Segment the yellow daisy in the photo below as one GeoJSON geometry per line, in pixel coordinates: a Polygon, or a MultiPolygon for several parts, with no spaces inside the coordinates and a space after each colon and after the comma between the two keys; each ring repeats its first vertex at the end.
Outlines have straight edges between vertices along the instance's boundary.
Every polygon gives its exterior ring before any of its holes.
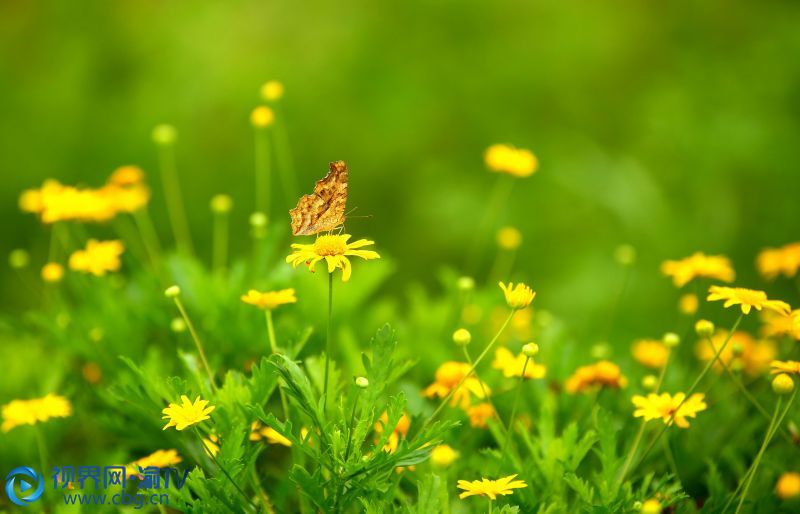
{"type": "Polygon", "coordinates": [[[321,235],[311,244],[292,244],[293,253],[286,257],[286,262],[291,264],[295,267],[302,263],[306,264],[310,271],[314,271],[316,263],[324,259],[326,261],[329,273],[333,273],[336,268],[342,268],[342,280],[345,282],[349,280],[351,273],[351,264],[347,256],[353,256],[368,260],[381,258],[378,253],[370,250],[357,250],[365,246],[374,245],[373,241],[362,239],[352,243],[346,242],[351,238],[350,234],[334,235],[321,235]]]}
{"type": "Polygon", "coordinates": [[[7,432],[16,427],[22,425],[33,425],[39,422],[45,422],[52,418],[56,418],[69,417],[72,412],[72,407],[70,401],[64,397],[52,394],[49,394],[41,398],[26,400],[14,400],[10,402],[2,407],[2,431],[7,432]]]}
{"type": "Polygon", "coordinates": [[[506,285],[500,281],[499,286],[503,291],[507,305],[513,309],[522,309],[528,307],[536,296],[536,294],[530,287],[523,283],[519,283],[515,286],[512,282],[506,285]]]}
{"type": "Polygon", "coordinates": [[[615,389],[620,389],[626,387],[628,383],[627,379],[621,372],[619,366],[607,360],[602,360],[591,365],[579,367],[573,375],[567,379],[565,386],[565,390],[569,393],[573,394],[592,390],[604,387],[615,389]]]}
{"type": "Polygon", "coordinates": [[[800,340],[800,309],[795,309],[787,317],[770,311],[762,311],[761,318],[762,323],[761,332],[764,337],[773,337],[788,336],[796,340],[800,340]]]}
{"type": "Polygon", "coordinates": [[[111,271],[118,271],[121,266],[120,256],[123,252],[124,248],[121,242],[117,240],[107,241],[98,241],[90,238],[85,249],[76,251],[70,256],[69,263],[70,269],[86,273],[90,273],[96,276],[102,276],[111,271]]]}
{"type": "Polygon", "coordinates": [[[126,474],[133,475],[139,474],[139,468],[145,468],[150,466],[154,466],[160,468],[165,468],[182,462],[182,460],[175,449],[171,449],[167,450],[158,450],[151,454],[136,460],[126,466],[126,474]]]}
{"type": "Polygon", "coordinates": [[[791,360],[787,361],[781,361],[775,360],[770,363],[771,370],[771,374],[778,374],[782,373],[800,375],[800,362],[791,360]]]}
{"type": "Polygon", "coordinates": [[[517,473],[497,480],[491,480],[484,478],[480,481],[474,481],[458,480],[457,487],[465,491],[458,496],[462,499],[474,495],[486,496],[492,500],[496,499],[498,495],[508,495],[513,494],[513,489],[525,488],[527,485],[523,480],[513,480],[517,477],[517,473]]]}
{"type": "Polygon", "coordinates": [[[169,419],[169,422],[162,428],[165,430],[171,427],[175,427],[179,432],[190,426],[205,420],[210,419],[209,414],[215,410],[214,406],[207,406],[209,402],[206,400],[201,400],[199,395],[193,403],[186,395],[181,395],[181,404],[170,403],[168,407],[162,410],[163,415],[162,419],[169,419]]]}
{"type": "MultiPolygon", "coordinates": [[[[728,343],[719,355],[713,366],[716,372],[725,371],[722,363],[734,369],[740,369],[749,376],[757,377],[764,373],[777,354],[776,344],[769,340],[756,340],[749,333],[742,331],[737,331],[732,334],[728,343]]],[[[711,338],[712,347],[706,337],[697,342],[696,351],[698,358],[704,361],[709,361],[714,358],[718,350],[728,337],[729,332],[725,330],[718,330],[711,338]]]]}
{"type": "Polygon", "coordinates": [[[692,255],[680,260],[669,260],[664,262],[661,267],[662,274],[672,277],[675,287],[682,287],[695,278],[708,278],[730,283],[735,279],[735,273],[730,261],[726,256],[710,256],[706,255],[701,252],[697,252],[692,255]]]}
{"type": "Polygon", "coordinates": [[[291,441],[279,433],[271,427],[267,426],[263,426],[260,422],[256,421],[251,424],[251,432],[249,436],[249,440],[256,441],[263,439],[270,444],[279,444],[290,448],[292,445],[291,441]]]}
{"type": "Polygon", "coordinates": [[[766,293],[762,291],[736,287],[710,286],[707,301],[712,301],[725,300],[724,308],[727,308],[734,305],[740,305],[741,309],[744,314],[749,314],[752,307],[760,311],[765,308],[786,316],[790,315],[791,307],[786,302],[768,299],[766,293]]]}
{"type": "Polygon", "coordinates": [[[655,419],[662,419],[664,423],[670,425],[673,421],[679,428],[688,428],[689,424],[686,418],[695,418],[698,412],[705,410],[707,406],[704,400],[704,394],[700,393],[694,394],[685,401],[686,395],[681,392],[673,396],[668,393],[655,394],[651,393],[646,397],[639,395],[633,396],[632,401],[637,408],[634,413],[634,417],[643,417],[646,422],[655,419]]]}
{"type": "Polygon", "coordinates": [[[472,406],[471,406],[466,410],[471,426],[477,428],[487,428],[488,424],[487,425],[488,420],[496,416],[496,412],[491,403],[485,402],[472,406]]]}
{"type": "Polygon", "coordinates": [[[262,292],[252,289],[247,292],[247,294],[241,296],[241,301],[248,304],[252,305],[264,310],[272,310],[281,305],[293,303],[296,303],[295,290],[292,288],[276,291],[262,292]]]}
{"type": "MultiPolygon", "coordinates": [[[[467,362],[447,361],[438,368],[435,374],[435,382],[422,391],[422,395],[428,398],[446,398],[450,393],[461,381],[471,368],[467,362]]],[[[473,375],[465,379],[461,385],[451,398],[450,405],[468,409],[473,395],[479,399],[484,399],[484,389],[490,395],[489,387],[473,375]]]]}

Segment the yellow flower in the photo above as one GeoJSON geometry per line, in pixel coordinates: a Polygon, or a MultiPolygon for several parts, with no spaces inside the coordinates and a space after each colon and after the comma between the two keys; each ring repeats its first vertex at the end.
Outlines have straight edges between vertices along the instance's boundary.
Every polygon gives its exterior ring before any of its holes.
{"type": "Polygon", "coordinates": [[[664,345],[662,341],[657,340],[643,339],[635,342],[632,348],[632,353],[635,360],[645,366],[652,368],[661,368],[666,363],[669,353],[669,349],[664,345]]]}
{"type": "Polygon", "coordinates": [[[786,302],[775,300],[769,300],[765,292],[757,290],[716,286],[710,286],[707,301],[725,300],[724,308],[727,308],[734,305],[740,305],[741,309],[744,314],[749,314],[752,307],[760,311],[765,308],[786,316],[790,315],[791,307],[786,302]]]}
{"type": "Polygon", "coordinates": [[[779,498],[786,500],[800,496],[800,473],[794,472],[784,472],[779,478],[776,484],[776,493],[779,498]]]}
{"type": "Polygon", "coordinates": [[[573,375],[566,380],[565,389],[568,393],[574,394],[604,387],[619,389],[626,387],[628,382],[627,378],[622,374],[618,365],[606,360],[601,360],[594,364],[586,366],[579,367],[573,375]]]}
{"type": "Polygon", "coordinates": [[[684,314],[688,315],[692,315],[696,313],[699,305],[699,300],[697,295],[689,293],[681,296],[679,300],[679,310],[684,314]]]}
{"type": "Polygon", "coordinates": [[[771,370],[771,374],[778,374],[782,373],[800,375],[800,362],[791,360],[787,361],[781,361],[775,360],[770,363],[771,370]]]}
{"type": "Polygon", "coordinates": [[[134,461],[126,466],[126,474],[133,475],[139,474],[139,467],[144,468],[151,466],[154,466],[160,468],[166,468],[179,463],[183,461],[175,449],[170,449],[168,450],[158,450],[151,454],[134,461]]]}
{"type": "MultiPolygon", "coordinates": [[[[426,388],[422,393],[425,397],[430,398],[436,397],[441,398],[446,398],[468,372],[471,368],[470,364],[463,362],[449,361],[442,364],[437,370],[435,374],[435,382],[426,388]]],[[[454,406],[458,405],[461,409],[467,409],[470,404],[470,400],[472,395],[480,399],[484,398],[484,388],[489,395],[490,391],[486,384],[484,384],[473,375],[465,379],[463,383],[451,398],[450,405],[454,406]]]]}
{"type": "Polygon", "coordinates": [[[209,414],[214,411],[215,407],[211,406],[205,407],[210,403],[206,400],[201,400],[199,395],[193,403],[186,395],[181,395],[181,404],[170,403],[168,407],[162,410],[163,415],[162,419],[169,419],[169,422],[163,428],[163,430],[174,426],[176,430],[181,431],[190,426],[205,420],[210,419],[209,414]]]}
{"type": "Polygon", "coordinates": [[[211,434],[206,438],[202,438],[202,442],[207,451],[211,456],[216,457],[220,450],[219,444],[219,438],[215,434],[211,434]]]}
{"type": "Polygon", "coordinates": [[[704,393],[695,393],[685,401],[686,395],[680,392],[673,396],[668,393],[655,394],[651,393],[646,397],[637,395],[632,398],[632,402],[637,408],[634,413],[634,417],[643,417],[645,422],[655,419],[662,419],[664,423],[670,425],[673,421],[679,428],[688,428],[689,424],[686,418],[695,418],[697,413],[706,409],[707,405],[704,401],[704,393]]]}
{"type": "Polygon", "coordinates": [[[772,280],[781,274],[789,278],[794,277],[800,268],[800,242],[795,242],[784,246],[780,248],[770,248],[762,250],[757,257],[756,265],[759,272],[765,279],[772,280]]]}
{"type": "Polygon", "coordinates": [[[504,293],[505,299],[509,307],[513,309],[522,309],[528,307],[536,296],[536,293],[528,286],[523,283],[518,283],[515,287],[513,283],[506,285],[500,281],[499,285],[504,293]]]}
{"type": "Polygon", "coordinates": [[[342,280],[345,282],[349,280],[351,273],[351,265],[348,256],[353,256],[368,260],[381,258],[378,253],[370,250],[357,250],[365,246],[374,245],[373,241],[362,239],[352,243],[347,243],[352,235],[346,234],[342,235],[323,235],[318,237],[313,244],[292,244],[293,253],[286,257],[286,261],[295,267],[304,262],[313,273],[316,263],[324,259],[326,261],[329,274],[338,268],[342,268],[342,280]]]}
{"type": "Polygon", "coordinates": [[[496,416],[496,412],[491,403],[485,402],[469,407],[466,411],[470,421],[470,426],[477,428],[486,428],[488,420],[496,416]]]}
{"type": "Polygon", "coordinates": [[[16,427],[22,425],[33,425],[39,422],[45,422],[52,418],[70,417],[72,410],[72,406],[68,399],[57,395],[49,394],[41,398],[26,400],[14,400],[10,402],[2,407],[2,431],[7,432],[16,427]]]}
{"type": "MultiPolygon", "coordinates": [[[[725,371],[722,363],[734,369],[742,369],[746,374],[754,377],[762,375],[776,355],[777,351],[774,343],[768,340],[757,341],[745,331],[734,332],[724,350],[720,353],[719,358],[714,364],[713,369],[718,372],[725,371]]],[[[696,347],[696,354],[702,361],[710,361],[728,336],[728,331],[719,330],[711,338],[714,348],[709,345],[707,338],[699,340],[696,347]]]]}
{"type": "Polygon", "coordinates": [[[512,146],[503,144],[496,144],[491,146],[485,151],[484,160],[487,167],[493,172],[506,173],[518,177],[526,177],[531,175],[538,169],[538,161],[535,156],[530,150],[524,149],[518,149],[512,146]]]}
{"type": "Polygon", "coordinates": [[[121,266],[120,256],[123,252],[124,248],[121,242],[117,240],[107,241],[98,241],[90,238],[85,249],[76,251],[70,256],[69,262],[69,266],[72,270],[86,273],[90,273],[96,276],[102,276],[111,271],[118,271],[121,266]]]}
{"type": "Polygon", "coordinates": [[[260,90],[260,93],[263,99],[267,101],[276,101],[283,97],[284,91],[284,85],[280,82],[276,80],[270,80],[263,85],[260,90]]]}
{"type": "Polygon", "coordinates": [[[515,474],[496,480],[489,480],[485,478],[479,481],[474,481],[458,480],[457,487],[465,491],[458,496],[462,499],[474,495],[486,496],[494,501],[498,495],[508,495],[513,494],[513,489],[524,488],[528,486],[523,480],[513,480],[518,476],[515,474]]]}
{"type": "Polygon", "coordinates": [[[263,439],[270,444],[279,444],[290,448],[292,445],[291,441],[279,433],[271,427],[268,426],[264,427],[260,422],[256,421],[251,424],[251,432],[249,436],[249,440],[256,441],[263,439]]]}
{"type": "Polygon", "coordinates": [[[141,183],[144,179],[144,173],[142,169],[137,166],[131,165],[125,165],[127,166],[122,166],[116,169],[108,179],[107,183],[123,187],[130,186],[141,183]]]}
{"type": "Polygon", "coordinates": [[[274,119],[274,114],[273,110],[266,106],[259,106],[254,109],[251,114],[251,123],[254,127],[259,128],[264,128],[269,126],[273,123],[274,119]]]}
{"type": "Polygon", "coordinates": [[[241,301],[265,310],[272,310],[281,305],[293,303],[296,303],[295,290],[292,288],[277,291],[261,292],[252,289],[245,295],[241,295],[241,301]]]}
{"type": "Polygon", "coordinates": [[[491,367],[502,371],[504,376],[508,378],[521,376],[523,368],[525,368],[525,378],[530,379],[540,379],[545,377],[546,373],[546,367],[539,364],[535,364],[532,358],[525,366],[527,359],[525,355],[521,353],[515,356],[511,351],[503,347],[499,347],[495,352],[495,357],[491,367]]]}
{"type": "Polygon", "coordinates": [[[522,244],[522,235],[519,230],[511,226],[506,226],[499,229],[496,236],[499,247],[509,251],[516,250],[522,244]]]}
{"type": "Polygon", "coordinates": [[[453,448],[445,444],[434,446],[431,452],[431,461],[433,465],[442,468],[447,467],[458,458],[459,454],[453,448]]]}
{"type": "Polygon", "coordinates": [[[718,280],[725,282],[732,282],[735,277],[735,273],[729,259],[724,256],[707,256],[701,252],[697,252],[688,257],[677,261],[671,260],[666,261],[662,264],[661,269],[662,273],[673,278],[673,282],[676,287],[682,287],[695,278],[708,278],[718,280]]]}
{"type": "Polygon", "coordinates": [[[61,281],[63,277],[64,273],[64,269],[62,265],[54,262],[51,262],[44,265],[41,271],[41,275],[43,280],[47,282],[53,283],[61,281]]]}
{"type": "Polygon", "coordinates": [[[800,309],[795,309],[787,317],[770,311],[762,311],[761,317],[762,325],[761,332],[764,337],[772,337],[789,336],[796,340],[800,340],[800,309]]]}
{"type": "MultiPolygon", "coordinates": [[[[384,446],[382,451],[393,453],[397,450],[400,440],[405,439],[406,436],[410,427],[410,418],[404,413],[403,413],[397,423],[384,446]]],[[[380,417],[378,422],[374,423],[374,429],[377,434],[382,434],[386,428],[385,426],[388,422],[388,414],[385,410],[380,417]]]]}
{"type": "Polygon", "coordinates": [[[640,511],[641,514],[659,514],[662,512],[662,508],[661,504],[658,499],[653,498],[645,501],[642,505],[640,511]]]}

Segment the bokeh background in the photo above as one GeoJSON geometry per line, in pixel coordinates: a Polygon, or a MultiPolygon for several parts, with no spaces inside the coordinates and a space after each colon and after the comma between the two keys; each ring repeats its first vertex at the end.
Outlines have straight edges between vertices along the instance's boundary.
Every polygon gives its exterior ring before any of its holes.
{"type": "MultiPolygon", "coordinates": [[[[504,142],[532,149],[542,162],[538,174],[518,182],[511,201],[493,216],[493,228],[507,223],[521,228],[524,238],[513,276],[531,281],[546,306],[571,320],[588,339],[618,290],[619,274],[611,256],[619,243],[634,244],[640,257],[628,307],[630,332],[657,334],[671,326],[675,316],[652,316],[659,307],[673,311],[677,293],[658,272],[659,262],[700,250],[732,256],[742,285],[756,284],[753,262],[757,248],[797,240],[800,213],[797,141],[800,135],[800,31],[800,5],[790,1],[677,3],[536,1],[274,2],[47,1],[6,0],[0,6],[0,213],[4,227],[0,248],[37,247],[47,237],[35,218],[18,212],[17,194],[51,176],[65,182],[98,186],[117,165],[136,163],[150,173],[155,195],[151,209],[164,239],[169,233],[150,134],[154,125],[167,121],[179,129],[178,161],[195,239],[202,253],[210,254],[210,197],[218,192],[234,195],[232,247],[246,247],[248,214],[253,210],[253,139],[248,117],[264,80],[279,79],[287,88],[278,113],[289,137],[298,183],[307,193],[333,159],[346,159],[351,167],[350,206],[359,208],[347,231],[376,240],[379,251],[395,259],[396,269],[384,292],[399,292],[412,280],[437,288],[436,272],[445,263],[459,270],[496,176],[485,171],[481,153],[491,143],[504,142]]],[[[12,312],[26,306],[28,293],[4,271],[0,305],[12,312]]],[[[289,208],[276,191],[276,217],[289,208]]]]}

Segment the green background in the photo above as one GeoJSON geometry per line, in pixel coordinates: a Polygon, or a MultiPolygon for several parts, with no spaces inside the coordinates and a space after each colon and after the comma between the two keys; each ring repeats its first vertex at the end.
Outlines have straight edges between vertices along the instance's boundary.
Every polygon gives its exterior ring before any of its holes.
{"type": "MultiPolygon", "coordinates": [[[[298,183],[307,193],[333,159],[345,159],[352,169],[349,206],[358,208],[347,228],[355,236],[375,239],[377,249],[398,262],[389,287],[399,291],[411,280],[433,284],[436,270],[445,263],[460,268],[496,177],[484,169],[481,152],[491,143],[506,142],[532,149],[542,161],[538,174],[518,182],[509,205],[493,214],[493,224],[514,223],[525,235],[513,276],[531,281],[545,306],[574,317],[588,337],[620,281],[611,256],[618,243],[633,243],[641,255],[631,321],[657,335],[672,319],[658,326],[634,314],[673,307],[676,296],[669,281],[658,276],[659,262],[700,250],[731,255],[743,285],[759,286],[752,264],[757,249],[797,239],[800,181],[797,170],[798,84],[800,78],[798,5],[793,2],[529,2],[195,2],[11,1],[0,5],[0,211],[5,227],[0,249],[45,246],[47,236],[34,217],[17,212],[17,194],[51,176],[67,183],[99,185],[118,164],[136,163],[149,172],[155,194],[151,208],[163,238],[170,236],[149,132],[157,123],[170,122],[179,129],[178,160],[194,236],[202,255],[210,255],[210,196],[222,192],[235,196],[233,250],[247,248],[247,217],[253,209],[253,142],[248,117],[264,80],[279,79],[287,86],[280,113],[291,143],[298,183]]],[[[6,279],[1,304],[25,305],[25,290],[6,279]]],[[[288,221],[286,200],[276,192],[274,217],[288,221]]],[[[33,256],[37,267],[45,259],[41,250],[33,256]]],[[[483,272],[489,267],[490,237],[483,272]]]]}

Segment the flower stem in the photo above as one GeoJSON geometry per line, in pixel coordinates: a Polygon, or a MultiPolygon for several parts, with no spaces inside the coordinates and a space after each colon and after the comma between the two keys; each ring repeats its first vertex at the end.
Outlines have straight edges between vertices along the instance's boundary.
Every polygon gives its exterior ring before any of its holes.
{"type": "Polygon", "coordinates": [[[195,344],[202,363],[207,373],[212,389],[216,390],[216,385],[214,380],[214,376],[207,361],[203,346],[192,322],[182,302],[178,296],[175,296],[174,301],[190,332],[192,338],[195,344]]]}
{"type": "Polygon", "coordinates": [[[174,236],[179,250],[188,255],[193,254],[193,247],[182,198],[175,160],[174,145],[160,145],[159,150],[159,160],[163,189],[165,194],[168,213],[174,236]]]}
{"type": "Polygon", "coordinates": [[[515,178],[501,174],[496,180],[488,202],[482,218],[474,233],[474,237],[467,255],[465,270],[472,276],[480,264],[482,247],[481,242],[485,240],[494,218],[497,214],[507,202],[513,190],[515,183],[515,178]]]}
{"type": "Polygon", "coordinates": [[[255,127],[255,179],[256,209],[270,217],[271,183],[271,170],[269,132],[268,127],[255,127]]]}
{"type": "Polygon", "coordinates": [[[348,440],[346,448],[344,459],[344,463],[346,464],[349,457],[353,436],[354,429],[353,425],[360,395],[361,388],[357,388],[351,415],[350,421],[348,427],[348,440]]]}
{"type": "Polygon", "coordinates": [[[47,466],[48,456],[46,444],[44,438],[41,427],[37,423],[34,427],[41,468],[42,475],[48,475],[47,466]]]}
{"type": "Polygon", "coordinates": [[[140,236],[154,266],[160,261],[161,248],[160,243],[151,219],[146,208],[135,211],[132,215],[133,219],[140,236]]]}
{"type": "Polygon", "coordinates": [[[468,372],[464,374],[464,375],[455,387],[450,390],[450,391],[430,417],[425,422],[422,428],[427,427],[436,417],[456,392],[463,384],[466,379],[473,373],[475,369],[494,345],[506,328],[517,311],[517,309],[512,309],[509,315],[499,330],[474,362],[468,372]]]}
{"type": "Polygon", "coordinates": [[[526,369],[531,358],[527,357],[522,369],[522,373],[520,378],[512,405],[511,413],[506,430],[506,436],[502,452],[504,461],[512,438],[511,435],[521,393],[524,382],[526,369]]]}
{"type": "Polygon", "coordinates": [[[328,312],[326,336],[325,359],[325,365],[323,391],[323,412],[325,412],[327,407],[328,387],[330,361],[331,345],[332,314],[333,292],[333,274],[329,272],[328,291],[328,312]]]}
{"type": "Polygon", "coordinates": [[[672,424],[675,417],[684,403],[690,398],[697,388],[702,380],[707,374],[714,364],[720,357],[743,318],[744,314],[740,313],[737,319],[730,330],[725,340],[709,362],[708,362],[687,392],[681,402],[677,405],[672,414],[663,427],[658,433],[645,450],[641,458],[637,461],[637,465],[643,461],[655,445],[660,438],[672,424]]]}
{"type": "MultiPolygon", "coordinates": [[[[272,309],[265,309],[265,316],[268,336],[271,352],[273,354],[277,354],[278,352],[272,314],[272,309]]],[[[285,420],[289,421],[289,408],[287,399],[283,388],[278,387],[282,406],[284,412],[285,420]]]]}
{"type": "Polygon", "coordinates": [[[228,244],[228,215],[225,213],[214,213],[213,228],[213,243],[212,268],[215,273],[223,273],[226,267],[228,244]]]}
{"type": "Polygon", "coordinates": [[[199,431],[194,426],[194,431],[198,438],[201,446],[205,452],[234,487],[251,506],[258,512],[258,508],[226,470],[219,462],[211,450],[206,445],[199,431]]]}

